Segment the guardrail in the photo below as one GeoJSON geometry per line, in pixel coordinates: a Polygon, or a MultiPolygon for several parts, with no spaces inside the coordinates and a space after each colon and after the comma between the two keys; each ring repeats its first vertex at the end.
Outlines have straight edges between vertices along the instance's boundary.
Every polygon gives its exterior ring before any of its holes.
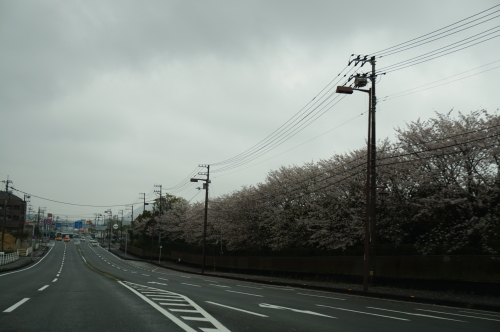
{"type": "Polygon", "coordinates": [[[19,259],[19,253],[17,252],[8,254],[0,253],[0,265],[4,265],[15,261],[19,259]]]}

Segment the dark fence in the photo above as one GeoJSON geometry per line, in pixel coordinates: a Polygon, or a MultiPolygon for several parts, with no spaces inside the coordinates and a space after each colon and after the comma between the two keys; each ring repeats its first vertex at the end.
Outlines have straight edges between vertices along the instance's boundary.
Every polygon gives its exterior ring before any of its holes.
{"type": "MultiPolygon", "coordinates": [[[[500,256],[491,256],[452,255],[448,256],[380,256],[376,258],[376,275],[380,277],[404,279],[420,279],[449,280],[490,283],[500,283],[500,256]]],[[[338,275],[351,276],[355,279],[363,274],[363,257],[355,256],[294,257],[222,256],[206,255],[206,267],[227,270],[236,270],[261,273],[289,273],[327,275],[338,275]]],[[[162,259],[180,260],[189,264],[201,265],[202,259],[201,255],[172,251],[162,252],[162,259]]],[[[150,251],[128,246],[128,252],[144,257],[150,257],[150,251]]],[[[158,259],[159,252],[153,252],[153,259],[158,259]]]]}

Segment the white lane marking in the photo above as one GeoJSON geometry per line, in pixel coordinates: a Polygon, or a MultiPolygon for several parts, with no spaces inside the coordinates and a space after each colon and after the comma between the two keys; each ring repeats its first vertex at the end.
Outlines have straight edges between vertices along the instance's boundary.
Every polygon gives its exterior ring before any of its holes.
{"type": "Polygon", "coordinates": [[[20,301],[3,311],[4,312],[11,312],[20,306],[24,303],[30,299],[28,298],[24,298],[24,299],[20,301]]]}
{"type": "Polygon", "coordinates": [[[265,286],[266,288],[275,289],[289,291],[295,290],[293,288],[289,288],[276,286],[277,287],[269,286],[265,286]]]}
{"type": "Polygon", "coordinates": [[[307,310],[303,310],[291,308],[284,307],[270,304],[262,303],[258,305],[260,306],[260,307],[273,309],[284,310],[289,310],[295,312],[313,315],[337,319],[337,317],[335,317],[319,313],[307,310]]]}
{"type": "Polygon", "coordinates": [[[297,293],[295,294],[309,296],[318,297],[332,299],[340,300],[344,300],[346,299],[340,298],[330,297],[324,296],[314,295],[301,293],[297,293]]]}
{"type": "Polygon", "coordinates": [[[210,321],[209,319],[202,317],[197,317],[185,316],[181,316],[181,318],[185,320],[198,321],[208,321],[206,322],[210,321]]]}
{"type": "Polygon", "coordinates": [[[423,309],[415,309],[417,310],[429,312],[444,314],[458,316],[472,318],[487,320],[496,321],[500,321],[500,320],[496,319],[493,319],[484,317],[480,317],[464,315],[451,313],[445,312],[436,311],[423,309]]]}
{"type": "Polygon", "coordinates": [[[198,287],[202,287],[199,285],[185,283],[181,283],[181,284],[193,286],[198,287]]]}
{"type": "Polygon", "coordinates": [[[47,257],[50,252],[54,247],[52,246],[46,254],[36,263],[27,268],[19,270],[13,271],[14,272],[4,273],[0,274],[0,277],[7,275],[24,271],[32,268],[37,265],[47,257]]]}
{"type": "Polygon", "coordinates": [[[364,312],[360,311],[351,310],[347,309],[334,307],[323,305],[318,305],[317,303],[317,306],[325,307],[334,309],[346,311],[358,313],[382,317],[393,319],[407,321],[411,321],[408,319],[400,318],[389,316],[382,315],[371,313],[364,312]]]}
{"type": "Polygon", "coordinates": [[[61,274],[57,274],[56,277],[59,277],[60,275],[61,274]]]}
{"type": "Polygon", "coordinates": [[[239,285],[236,286],[242,287],[256,289],[264,289],[262,288],[249,286],[239,285]]]}
{"type": "Polygon", "coordinates": [[[176,324],[183,329],[188,332],[196,332],[196,330],[190,327],[181,320],[176,317],[152,301],[150,300],[145,296],[136,291],[136,290],[120,281],[118,282],[130,290],[141,298],[161,313],[165,316],[170,319],[176,324]]]}
{"type": "Polygon", "coordinates": [[[141,275],[148,276],[150,275],[143,274],[141,275]]]}
{"type": "Polygon", "coordinates": [[[59,278],[55,278],[52,282],[56,282],[58,279],[59,278]]]}
{"type": "Polygon", "coordinates": [[[238,311],[243,312],[254,315],[262,317],[268,317],[268,316],[261,314],[245,310],[228,306],[213,302],[209,301],[205,301],[208,303],[219,306],[227,308],[238,311]]]}
{"type": "Polygon", "coordinates": [[[500,318],[500,316],[497,314],[492,314],[479,312],[473,311],[458,311],[460,312],[472,314],[478,314],[483,315],[496,317],[500,318]]]}
{"type": "Polygon", "coordinates": [[[187,309],[169,309],[169,311],[175,312],[179,312],[194,313],[198,313],[198,311],[197,310],[187,309]]]}
{"type": "Polygon", "coordinates": [[[123,269],[123,271],[127,271],[129,270],[123,269]]]}
{"type": "Polygon", "coordinates": [[[159,303],[160,305],[171,306],[191,306],[190,304],[186,304],[172,303],[159,303]]]}
{"type": "Polygon", "coordinates": [[[149,282],[147,283],[156,284],[163,285],[167,286],[168,285],[164,283],[154,282],[149,282]]]}
{"type": "Polygon", "coordinates": [[[231,288],[230,286],[218,285],[212,284],[208,284],[210,285],[218,287],[231,288]]]}
{"type": "MultiPolygon", "coordinates": [[[[466,322],[464,321],[463,321],[447,318],[435,316],[421,314],[404,312],[393,310],[386,309],[373,307],[366,307],[368,308],[380,310],[393,312],[411,315],[424,317],[440,319],[444,320],[448,320],[462,322],[466,322]]],[[[418,310],[420,309],[415,309],[418,310]]]]}
{"type": "Polygon", "coordinates": [[[262,295],[258,295],[254,294],[246,293],[236,291],[226,290],[228,292],[236,293],[241,294],[255,296],[259,297],[263,297],[262,295]]]}
{"type": "Polygon", "coordinates": [[[50,286],[48,285],[46,285],[44,286],[39,289],[38,290],[38,291],[42,291],[50,286]]]}
{"type": "Polygon", "coordinates": [[[203,279],[204,281],[211,282],[218,283],[218,281],[211,280],[207,280],[203,279]]]}
{"type": "Polygon", "coordinates": [[[169,279],[163,278],[157,278],[159,279],[167,281],[169,281],[169,279]]]}

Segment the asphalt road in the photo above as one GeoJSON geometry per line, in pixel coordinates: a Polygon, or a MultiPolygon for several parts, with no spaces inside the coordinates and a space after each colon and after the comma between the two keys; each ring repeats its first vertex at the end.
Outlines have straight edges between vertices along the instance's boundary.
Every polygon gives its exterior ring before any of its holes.
{"type": "Polygon", "coordinates": [[[91,247],[89,242],[72,241],[67,243],[55,241],[54,246],[44,258],[28,268],[6,273],[0,275],[0,331],[153,331],[329,331],[424,331],[428,332],[463,331],[500,331],[500,314],[482,311],[417,304],[277,286],[272,286],[184,273],[163,269],[149,263],[122,260],[101,247],[91,247]]]}

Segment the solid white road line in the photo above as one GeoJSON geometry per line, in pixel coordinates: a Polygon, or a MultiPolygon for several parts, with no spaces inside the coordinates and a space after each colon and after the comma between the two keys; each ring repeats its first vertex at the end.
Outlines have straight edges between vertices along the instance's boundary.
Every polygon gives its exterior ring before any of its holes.
{"type": "Polygon", "coordinates": [[[227,308],[238,311],[254,315],[262,317],[268,317],[268,316],[261,314],[245,310],[228,306],[213,302],[209,301],[205,301],[208,303],[219,306],[227,308]]]}
{"type": "Polygon", "coordinates": [[[352,310],[341,308],[334,307],[323,305],[321,305],[317,304],[317,306],[325,307],[334,309],[346,311],[358,313],[382,317],[393,319],[407,321],[411,321],[408,319],[406,319],[389,316],[382,315],[371,313],[364,312],[360,311],[352,310]]]}
{"type": "Polygon", "coordinates": [[[259,297],[263,297],[262,295],[250,294],[251,293],[236,292],[238,291],[225,290],[228,292],[236,293],[241,294],[255,296],[259,297]]]}
{"type": "Polygon", "coordinates": [[[445,312],[435,311],[431,310],[419,309],[415,309],[417,310],[430,312],[443,314],[459,316],[464,317],[480,319],[487,320],[496,321],[500,321],[500,320],[496,319],[487,318],[483,317],[470,316],[466,315],[457,314],[445,312]]]}
{"type": "MultiPolygon", "coordinates": [[[[404,312],[393,310],[379,308],[373,307],[366,307],[368,308],[380,310],[393,312],[411,315],[424,317],[440,319],[444,320],[448,320],[462,322],[466,322],[464,321],[463,321],[447,318],[435,316],[421,314],[404,312]]],[[[418,310],[420,309],[415,309],[418,310]]]]}
{"type": "Polygon", "coordinates": [[[3,311],[4,312],[11,312],[20,306],[24,303],[30,299],[28,298],[24,298],[24,299],[18,302],[12,306],[3,311]]]}
{"type": "Polygon", "coordinates": [[[24,271],[32,268],[37,265],[47,257],[50,252],[54,247],[52,246],[46,254],[36,263],[27,268],[11,272],[7,273],[4,273],[0,274],[0,277],[7,275],[24,271]]]}
{"type": "Polygon", "coordinates": [[[50,286],[48,285],[46,285],[44,286],[39,289],[38,290],[38,291],[42,291],[50,286]]]}
{"type": "Polygon", "coordinates": [[[309,296],[318,297],[332,299],[340,300],[344,300],[346,299],[340,298],[330,297],[324,296],[314,295],[301,293],[297,293],[295,294],[309,296]]]}
{"type": "Polygon", "coordinates": [[[181,284],[193,286],[198,287],[202,287],[199,285],[185,283],[181,283],[181,284]]]}

